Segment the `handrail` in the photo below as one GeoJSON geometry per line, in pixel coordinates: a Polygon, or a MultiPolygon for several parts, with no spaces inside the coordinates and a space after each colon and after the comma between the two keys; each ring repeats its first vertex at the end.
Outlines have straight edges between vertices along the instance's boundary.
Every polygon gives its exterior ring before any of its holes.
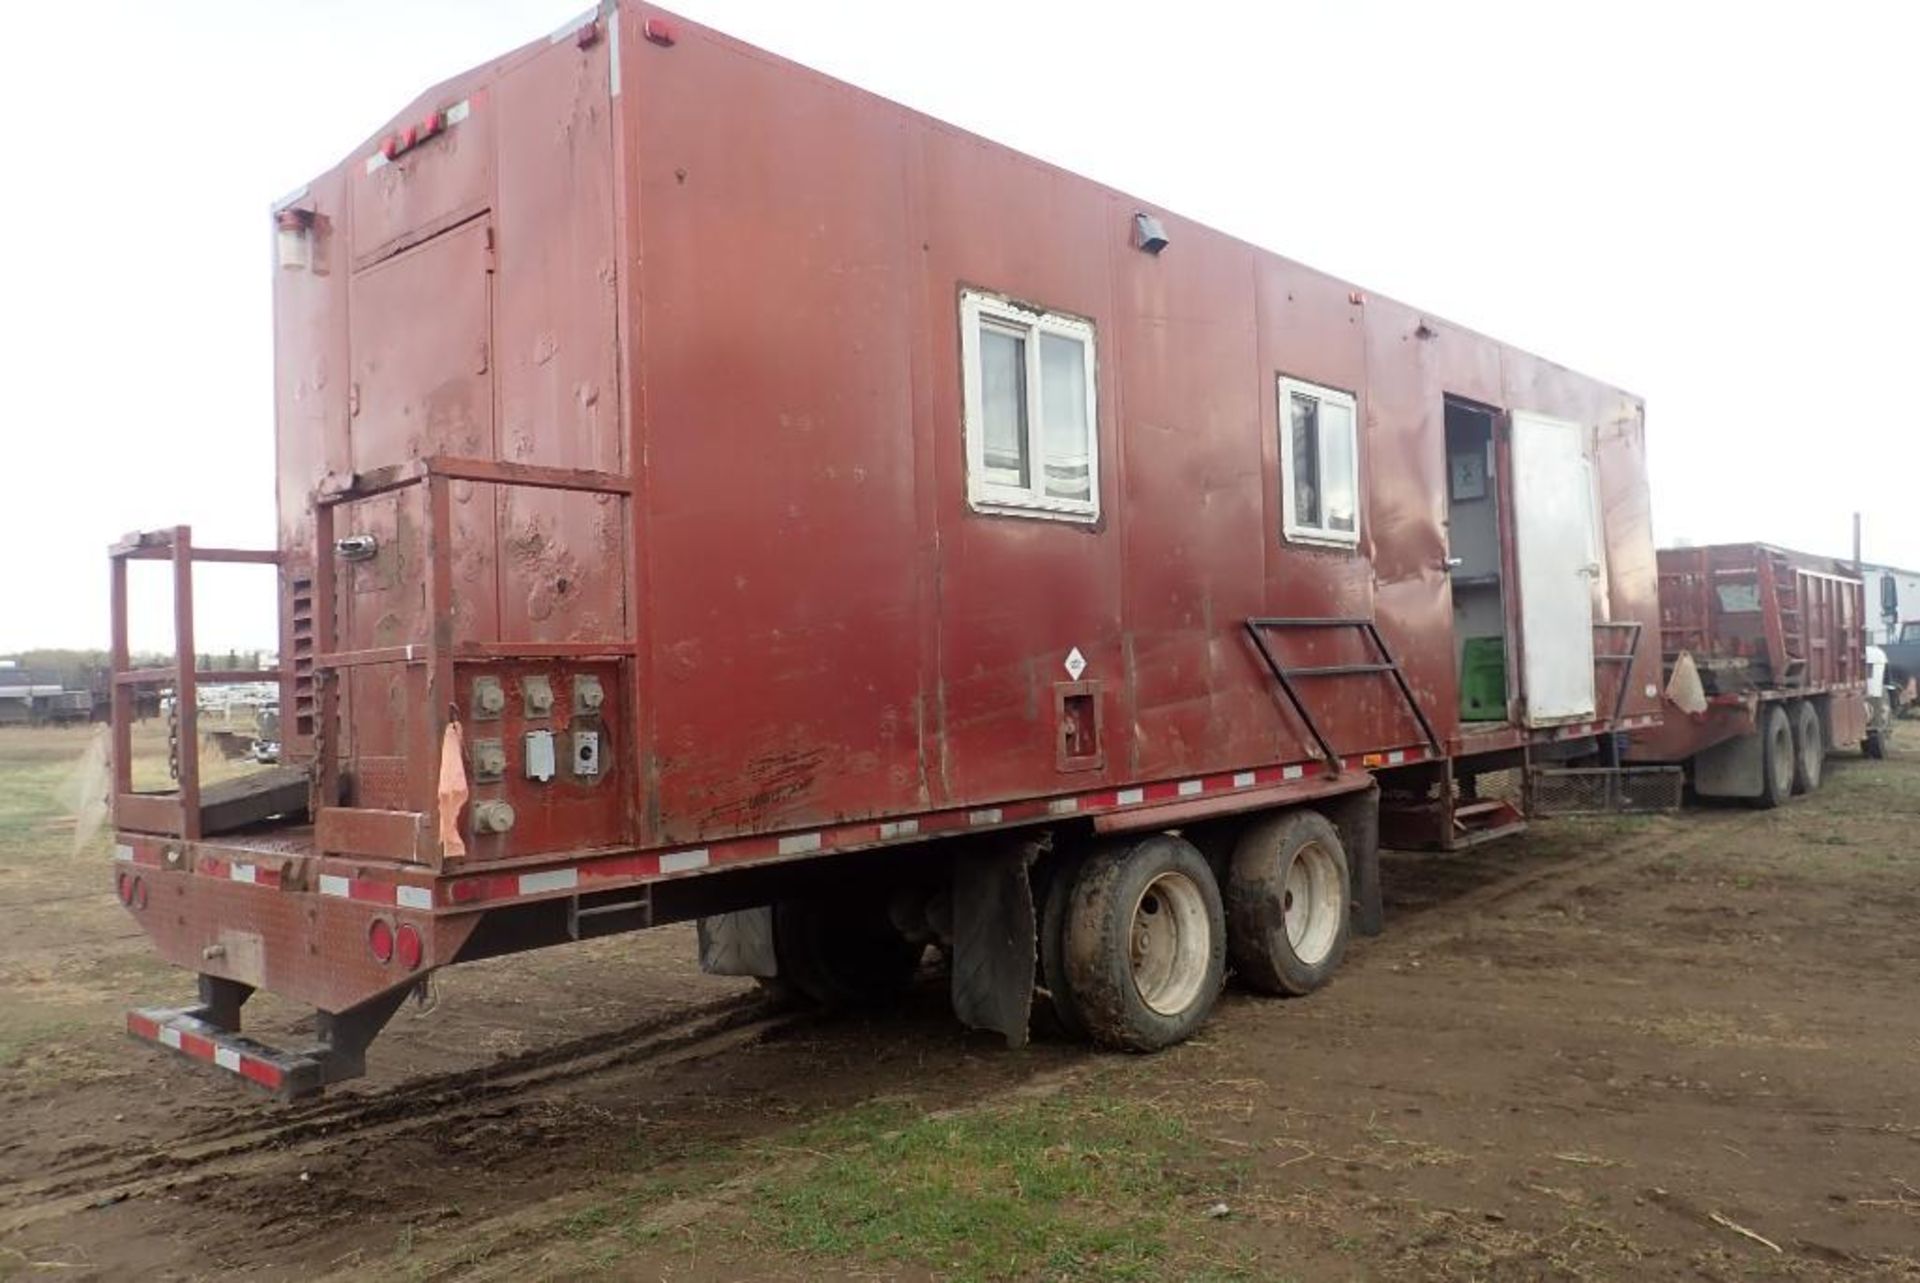
{"type": "Polygon", "coordinates": [[[1444,756],[1444,750],[1414,695],[1402,671],[1372,619],[1352,617],[1252,617],[1243,624],[1261,656],[1335,775],[1342,770],[1341,761],[1301,698],[1291,679],[1295,677],[1330,677],[1389,672],[1434,753],[1444,756]],[[1358,627],[1380,655],[1379,663],[1343,664],[1287,668],[1280,663],[1267,644],[1264,629],[1358,627]]]}
{"type": "Polygon", "coordinates": [[[115,825],[195,840],[203,835],[198,750],[198,686],[283,680],[282,670],[195,670],[192,567],[198,562],[281,565],[281,551],[194,546],[189,525],[164,530],[131,533],[110,546],[110,771],[115,825]],[[128,562],[141,560],[171,562],[174,588],[174,664],[170,667],[133,669],[129,639],[128,562]],[[162,796],[135,794],[132,781],[132,725],[136,687],[171,684],[177,722],[175,771],[178,795],[162,796]]]}
{"type": "Polygon", "coordinates": [[[634,487],[630,478],[594,470],[562,468],[437,455],[354,474],[328,474],[314,493],[316,505],[329,506],[373,497],[440,478],[530,488],[612,494],[631,496],[634,487]]]}

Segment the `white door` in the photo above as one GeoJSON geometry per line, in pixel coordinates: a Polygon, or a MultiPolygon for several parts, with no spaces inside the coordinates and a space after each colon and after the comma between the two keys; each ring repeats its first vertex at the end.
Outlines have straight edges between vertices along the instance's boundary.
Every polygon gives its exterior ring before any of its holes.
{"type": "Polygon", "coordinates": [[[1595,709],[1592,584],[1600,569],[1595,546],[1592,480],[1584,450],[1585,430],[1578,424],[1526,412],[1511,415],[1512,492],[1523,653],[1522,692],[1528,725],[1536,726],[1592,717],[1595,709]]]}

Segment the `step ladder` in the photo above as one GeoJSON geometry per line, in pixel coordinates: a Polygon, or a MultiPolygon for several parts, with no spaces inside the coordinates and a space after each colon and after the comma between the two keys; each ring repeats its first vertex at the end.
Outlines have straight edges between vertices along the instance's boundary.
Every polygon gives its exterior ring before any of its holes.
{"type": "Polygon", "coordinates": [[[1526,817],[1510,800],[1490,798],[1461,801],[1452,808],[1453,835],[1448,849],[1460,849],[1522,831],[1526,828],[1526,817]]]}
{"type": "Polygon", "coordinates": [[[1761,573],[1773,606],[1767,622],[1769,661],[1777,683],[1781,685],[1795,685],[1803,682],[1807,668],[1807,638],[1798,575],[1789,558],[1782,552],[1769,548],[1763,550],[1761,573]]]}

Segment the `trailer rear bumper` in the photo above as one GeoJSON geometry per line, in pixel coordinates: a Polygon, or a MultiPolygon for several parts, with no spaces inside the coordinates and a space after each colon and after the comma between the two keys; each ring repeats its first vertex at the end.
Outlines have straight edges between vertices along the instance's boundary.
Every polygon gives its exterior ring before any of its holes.
{"type": "Polygon", "coordinates": [[[279,1051],[238,1034],[226,1031],[204,1019],[206,1009],[201,1007],[174,1009],[152,1008],[129,1011],[126,1020],[129,1036],[173,1051],[190,1060],[228,1071],[242,1080],[283,1099],[292,1099],[317,1093],[328,1081],[325,1054],[279,1051]]]}

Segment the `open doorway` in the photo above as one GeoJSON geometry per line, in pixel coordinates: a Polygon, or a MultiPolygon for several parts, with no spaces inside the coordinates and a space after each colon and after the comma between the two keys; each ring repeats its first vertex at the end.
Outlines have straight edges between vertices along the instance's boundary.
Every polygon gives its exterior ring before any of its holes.
{"type": "Polygon", "coordinates": [[[1461,723],[1504,723],[1510,719],[1506,601],[1500,513],[1500,485],[1494,441],[1495,411],[1449,397],[1445,403],[1444,438],[1447,464],[1449,553],[1456,661],[1460,693],[1461,723]]]}

